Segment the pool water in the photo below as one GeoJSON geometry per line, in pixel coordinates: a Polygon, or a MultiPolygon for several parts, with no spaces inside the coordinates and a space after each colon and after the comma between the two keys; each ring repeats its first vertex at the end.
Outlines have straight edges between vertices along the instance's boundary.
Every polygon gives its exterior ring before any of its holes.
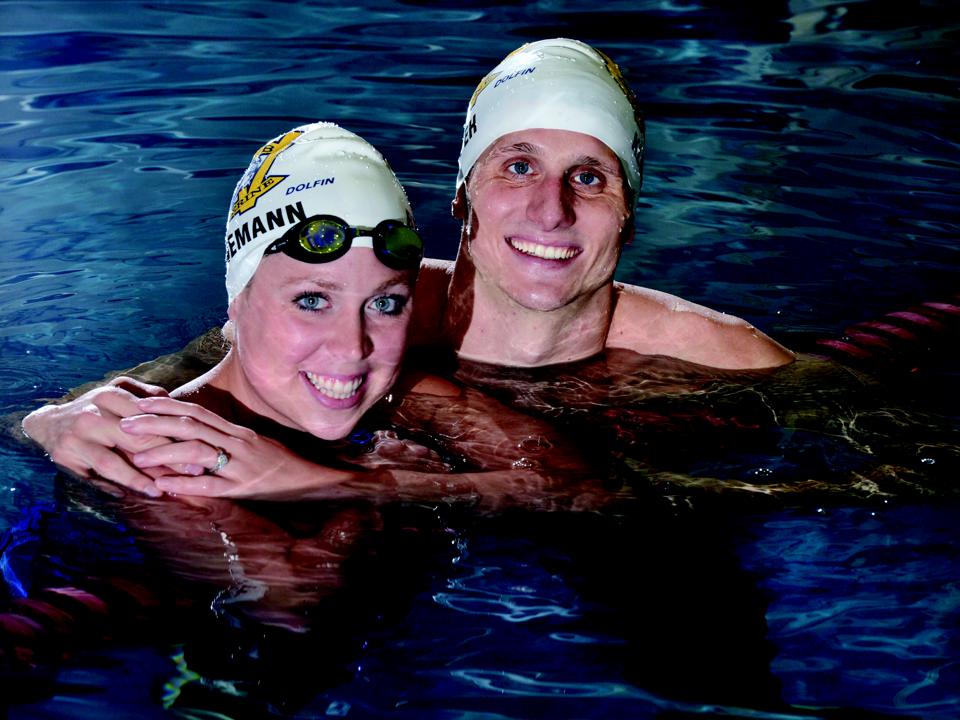
{"type": "MultiPolygon", "coordinates": [[[[256,508],[256,534],[245,511],[216,503],[170,518],[165,507],[104,496],[59,475],[43,457],[9,438],[0,443],[0,613],[20,596],[68,586],[94,588],[112,600],[106,615],[75,606],[86,626],[49,638],[33,675],[0,675],[8,717],[394,717],[409,718],[878,717],[960,717],[960,507],[954,487],[959,471],[955,324],[918,340],[897,366],[842,382],[815,361],[775,378],[706,378],[661,360],[608,358],[614,379],[577,382],[596,368],[571,367],[568,379],[523,373],[499,385],[474,367],[459,370],[506,399],[578,430],[582,410],[629,497],[628,512],[474,514],[461,507],[397,507],[373,514],[364,507],[256,508]],[[286,617],[258,616],[257,581],[229,561],[230,551],[308,553],[310,539],[326,527],[363,529],[347,560],[330,544],[342,589],[318,595],[306,633],[286,617]],[[175,553],[163,543],[168,527],[189,527],[175,553]],[[908,483],[875,474],[876,462],[898,468],[908,483]]],[[[526,40],[567,35],[595,44],[619,62],[646,112],[648,152],[633,241],[625,250],[617,279],[660,289],[745,318],[788,346],[808,351],[857,322],[932,301],[958,303],[957,211],[960,8],[946,2],[609,2],[598,8],[560,1],[517,4],[376,2],[336,6],[305,2],[0,2],[0,238],[1,412],[20,412],[85,381],[179,348],[224,317],[221,235],[227,199],[253,148],[283,129],[322,118],[340,123],[382,148],[410,195],[431,256],[454,257],[459,230],[449,213],[464,108],[475,84],[502,56],[526,40]]],[[[298,611],[330,581],[298,564],[305,580],[285,598],[298,611]]]]}

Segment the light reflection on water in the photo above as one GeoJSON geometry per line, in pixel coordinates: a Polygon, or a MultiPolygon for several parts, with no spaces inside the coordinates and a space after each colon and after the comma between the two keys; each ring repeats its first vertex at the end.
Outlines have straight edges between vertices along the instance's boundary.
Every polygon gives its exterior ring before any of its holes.
{"type": "MultiPolygon", "coordinates": [[[[1,3],[0,77],[2,266],[0,298],[4,411],[20,409],[105,372],[176,348],[223,317],[221,237],[226,200],[253,147],[291,125],[323,118],[339,122],[381,146],[407,187],[433,256],[453,257],[458,230],[448,213],[464,106],[478,78],[504,54],[525,40],[564,34],[593,42],[620,62],[647,112],[648,152],[635,241],[625,250],[619,276],[740,315],[791,345],[839,332],[849,323],[956,292],[957,47],[960,14],[947,3],[839,3],[796,1],[733,7],[718,3],[609,3],[588,9],[565,2],[437,8],[411,2],[339,7],[308,3],[1,3]]],[[[946,502],[938,508],[859,509],[741,519],[756,538],[741,545],[741,558],[771,596],[767,620],[778,653],[773,665],[789,701],[949,718],[957,714],[955,646],[956,507],[946,502]],[[909,538],[914,553],[894,548],[909,538]]],[[[480,712],[511,714],[489,698],[508,687],[520,694],[612,694],[628,705],[590,706],[593,717],[650,716],[664,709],[663,700],[621,682],[611,655],[557,651],[567,637],[593,638],[581,646],[617,647],[615,636],[590,626],[553,627],[542,617],[575,618],[583,599],[558,575],[501,552],[472,537],[474,575],[443,572],[412,599],[408,627],[382,630],[395,645],[370,651],[354,683],[319,693],[311,708],[360,717],[401,709],[412,697],[438,716],[471,705],[456,692],[469,680],[480,712]],[[461,655],[513,653],[516,673],[491,662],[450,668],[461,655]],[[533,576],[508,588],[494,568],[533,576]],[[440,614],[482,618],[444,627],[440,614]],[[383,685],[376,700],[368,697],[371,678],[383,685]],[[543,667],[554,673],[537,687],[543,667]],[[463,643],[450,648],[448,631],[463,643]]],[[[769,458],[730,451],[709,456],[702,473],[796,472],[857,466],[844,441],[779,436],[769,458]]],[[[0,515],[5,529],[28,507],[56,501],[48,464],[3,446],[0,515]]],[[[882,389],[955,417],[956,371],[943,361],[931,372],[882,389]]],[[[811,393],[812,401],[790,396],[796,413],[847,409],[840,399],[811,393]]],[[[120,695],[117,678],[106,672],[87,683],[120,695]]],[[[551,715],[574,717],[584,706],[554,704],[551,715]]],[[[685,459],[690,447],[673,446],[670,453],[685,459]]],[[[154,657],[157,678],[170,670],[154,657]]]]}

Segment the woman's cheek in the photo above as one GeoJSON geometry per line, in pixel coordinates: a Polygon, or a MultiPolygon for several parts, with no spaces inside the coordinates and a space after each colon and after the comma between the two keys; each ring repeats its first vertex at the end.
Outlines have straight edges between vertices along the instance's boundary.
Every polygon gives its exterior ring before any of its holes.
{"type": "Polygon", "coordinates": [[[380,347],[380,357],[383,362],[388,364],[399,365],[402,361],[406,349],[407,327],[407,323],[396,323],[403,327],[393,328],[382,337],[380,347]]]}

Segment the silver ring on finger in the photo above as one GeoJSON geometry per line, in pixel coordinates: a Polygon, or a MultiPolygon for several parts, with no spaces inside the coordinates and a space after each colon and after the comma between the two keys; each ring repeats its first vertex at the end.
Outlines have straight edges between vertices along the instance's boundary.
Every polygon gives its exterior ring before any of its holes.
{"type": "Polygon", "coordinates": [[[223,469],[230,461],[230,455],[222,448],[216,447],[218,454],[215,463],[212,467],[206,469],[206,474],[212,475],[217,473],[223,469]]]}

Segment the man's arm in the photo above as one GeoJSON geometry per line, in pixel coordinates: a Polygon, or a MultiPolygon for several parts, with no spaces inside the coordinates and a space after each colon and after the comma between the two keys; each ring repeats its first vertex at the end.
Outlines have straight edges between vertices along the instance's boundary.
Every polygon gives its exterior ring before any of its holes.
{"type": "Polygon", "coordinates": [[[392,421],[427,434],[448,450],[466,456],[472,470],[458,473],[412,457],[383,462],[364,454],[351,469],[326,467],[301,457],[273,440],[229,421],[198,405],[167,398],[151,398],[137,402],[143,415],[123,420],[122,427],[127,433],[174,438],[174,442],[133,455],[132,464],[143,467],[211,465],[218,448],[226,452],[230,461],[214,474],[196,476],[172,475],[155,479],[157,489],[173,494],[283,501],[361,498],[375,502],[465,500],[488,510],[519,506],[541,508],[590,509],[609,500],[598,479],[583,462],[576,448],[545,424],[507,408],[477,392],[462,389],[440,378],[424,376],[406,380],[411,386],[392,413],[392,421]]]}
{"type": "Polygon", "coordinates": [[[796,359],[792,352],[740,318],[717,312],[666,293],[616,282],[614,290],[614,313],[606,343],[606,347],[627,349],[645,355],[664,355],[711,367],[726,369],[757,369],[782,366],[796,359]]]}

